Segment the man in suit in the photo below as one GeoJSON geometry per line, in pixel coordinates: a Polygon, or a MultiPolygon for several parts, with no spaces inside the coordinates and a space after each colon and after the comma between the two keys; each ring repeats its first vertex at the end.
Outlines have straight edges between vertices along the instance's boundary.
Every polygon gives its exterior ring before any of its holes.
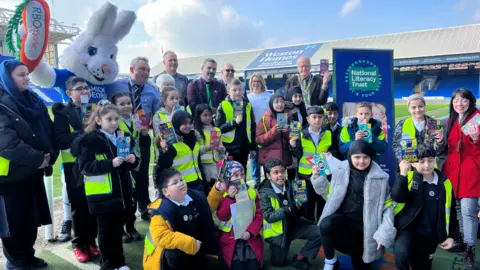
{"type": "Polygon", "coordinates": [[[292,87],[297,85],[301,87],[303,92],[304,99],[306,104],[311,106],[318,105],[324,105],[327,101],[329,95],[329,91],[328,84],[331,78],[331,74],[327,73],[323,75],[312,75],[310,71],[311,67],[310,59],[305,56],[300,56],[297,61],[297,66],[298,74],[287,79],[284,89],[285,93],[292,87]]]}
{"type": "Polygon", "coordinates": [[[208,58],[203,61],[201,68],[202,73],[201,78],[198,79],[189,83],[187,89],[187,101],[193,115],[194,114],[196,106],[203,103],[208,104],[213,111],[215,112],[219,104],[224,100],[227,95],[225,85],[215,79],[217,64],[215,60],[210,58],[208,58]]]}

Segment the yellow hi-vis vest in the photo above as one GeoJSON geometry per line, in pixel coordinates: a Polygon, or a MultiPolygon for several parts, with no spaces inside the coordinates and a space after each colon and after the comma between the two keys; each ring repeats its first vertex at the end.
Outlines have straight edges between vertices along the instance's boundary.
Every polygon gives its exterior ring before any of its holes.
{"type": "Polygon", "coordinates": [[[153,241],[152,236],[149,229],[146,234],[145,241],[144,240],[146,254],[147,256],[151,256],[154,252],[157,246],[157,244],[153,241]]]}
{"type": "MultiPolygon", "coordinates": [[[[283,234],[283,220],[280,220],[273,223],[268,223],[264,218],[263,223],[263,233],[264,239],[267,239],[273,237],[279,236],[283,234]]],[[[271,204],[275,212],[279,209],[280,209],[280,205],[279,201],[275,198],[271,197],[273,198],[270,198],[271,204]]]]}
{"type": "Polygon", "coordinates": [[[409,134],[410,139],[412,139],[416,138],[416,130],[413,121],[411,117],[407,117],[404,121],[402,128],[402,135],[405,134],[409,134]]]}
{"type": "MultiPolygon", "coordinates": [[[[200,156],[201,162],[203,164],[211,164],[214,162],[215,158],[215,152],[218,150],[212,150],[210,151],[205,153],[200,156]]],[[[202,139],[204,138],[201,138],[201,144],[205,146],[209,146],[210,144],[210,134],[211,133],[207,132],[204,128],[203,133],[205,137],[205,140],[202,139]]],[[[215,127],[211,127],[218,132],[221,132],[219,128],[215,127]]]]}
{"type": "MultiPolygon", "coordinates": [[[[225,113],[226,119],[227,122],[236,120],[235,119],[234,110],[232,104],[227,100],[223,100],[220,105],[225,113]]],[[[246,130],[248,139],[251,144],[252,140],[251,135],[252,124],[251,113],[252,107],[251,103],[247,103],[246,110],[246,117],[247,118],[242,120],[244,121],[246,120],[246,130]]],[[[222,142],[228,143],[232,143],[234,139],[235,135],[235,129],[232,130],[226,133],[222,134],[222,142]]]]}
{"type": "MultiPolygon", "coordinates": [[[[72,156],[71,151],[71,149],[63,149],[65,150],[60,150],[61,157],[62,163],[72,163],[76,161],[76,158],[72,156]]],[[[73,127],[70,124],[69,127],[70,133],[73,133],[74,131],[73,127]]]]}
{"type": "Polygon", "coordinates": [[[301,134],[301,144],[303,153],[302,157],[299,162],[299,166],[298,171],[300,174],[309,175],[312,173],[312,165],[307,161],[307,157],[322,153],[327,152],[332,143],[332,138],[331,131],[326,130],[318,143],[318,145],[316,148],[313,141],[304,138],[303,131],[301,134]]]}
{"type": "MultiPolygon", "coordinates": [[[[228,233],[232,230],[233,226],[233,224],[232,217],[227,221],[220,221],[218,227],[221,231],[228,233]]],[[[249,188],[248,190],[249,198],[254,201],[253,208],[254,215],[255,215],[256,207],[256,201],[255,203],[256,195],[256,191],[253,189],[249,188]]],[[[224,197],[228,196],[228,194],[226,191],[223,196],[224,197]]]]}
{"type": "MultiPolygon", "coordinates": [[[[443,183],[445,190],[446,194],[445,203],[445,215],[446,233],[447,237],[449,235],[449,231],[450,215],[451,211],[452,195],[452,185],[449,179],[446,179],[443,183]]],[[[405,206],[405,203],[396,203],[394,207],[394,215],[396,215],[402,211],[405,206]]],[[[410,170],[407,177],[408,181],[408,190],[410,191],[412,187],[413,183],[413,178],[414,172],[410,170]]]]}
{"type": "Polygon", "coordinates": [[[193,151],[185,143],[181,142],[173,143],[173,146],[177,153],[173,161],[172,167],[178,170],[181,174],[183,180],[187,183],[195,181],[199,179],[203,181],[201,174],[198,164],[198,158],[200,150],[200,146],[198,142],[195,145],[193,151]]]}
{"type": "Polygon", "coordinates": [[[123,119],[119,119],[119,124],[118,128],[122,131],[126,133],[132,134],[130,135],[134,137],[134,138],[139,139],[139,134],[140,134],[137,130],[135,122],[134,122],[132,118],[131,122],[132,130],[131,132],[130,129],[127,125],[123,119]]]}
{"type": "MultiPolygon", "coordinates": [[[[111,173],[95,176],[88,176],[84,175],[85,189],[86,194],[87,196],[98,195],[108,194],[112,193],[112,180],[111,173]]],[[[97,155],[95,156],[97,161],[106,160],[107,158],[105,154],[100,154],[102,155],[97,155]]]]}
{"type": "Polygon", "coordinates": [[[2,157],[0,157],[0,176],[8,176],[9,172],[9,169],[10,161],[2,157]]]}

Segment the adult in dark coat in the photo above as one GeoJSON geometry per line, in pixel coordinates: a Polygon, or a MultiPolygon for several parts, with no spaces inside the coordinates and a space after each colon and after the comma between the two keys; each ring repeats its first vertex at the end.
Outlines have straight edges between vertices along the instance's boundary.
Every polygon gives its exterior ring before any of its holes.
{"type": "Polygon", "coordinates": [[[34,257],[34,251],[33,247],[37,236],[37,230],[39,226],[51,224],[51,218],[43,180],[44,174],[51,174],[53,165],[57,157],[58,153],[53,144],[53,123],[43,102],[36,94],[28,90],[29,86],[28,70],[25,65],[16,60],[7,60],[0,63],[0,230],[3,246],[3,252],[7,260],[6,269],[26,269],[47,267],[47,263],[41,259],[34,257]]]}

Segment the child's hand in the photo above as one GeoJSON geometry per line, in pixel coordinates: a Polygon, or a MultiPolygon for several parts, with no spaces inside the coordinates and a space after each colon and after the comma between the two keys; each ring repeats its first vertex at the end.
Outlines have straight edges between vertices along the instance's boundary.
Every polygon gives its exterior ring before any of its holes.
{"type": "Polygon", "coordinates": [[[114,168],[119,167],[123,162],[124,161],[123,158],[119,157],[117,157],[112,160],[112,164],[114,168]]]}
{"type": "Polygon", "coordinates": [[[246,241],[250,239],[250,234],[247,230],[246,232],[242,233],[241,238],[242,239],[246,241]]]}
{"type": "Polygon", "coordinates": [[[236,116],[236,120],[235,121],[237,124],[238,126],[243,120],[243,116],[244,115],[240,114],[236,116]]]}
{"type": "Polygon", "coordinates": [[[201,248],[202,242],[198,240],[196,240],[195,255],[199,252],[200,248],[201,248]]]}
{"type": "Polygon", "coordinates": [[[126,158],[125,161],[131,164],[134,164],[135,162],[135,156],[133,154],[129,154],[126,158]]]}
{"type": "Polygon", "coordinates": [[[228,189],[228,196],[233,199],[238,192],[238,189],[234,186],[230,186],[228,189]]]}
{"type": "Polygon", "coordinates": [[[435,137],[437,142],[442,142],[444,139],[444,135],[442,130],[438,130],[440,131],[436,131],[436,135],[435,137]]]}
{"type": "Polygon", "coordinates": [[[355,135],[355,140],[362,140],[365,136],[365,134],[363,130],[360,130],[356,132],[355,135]]]}
{"type": "Polygon", "coordinates": [[[472,125],[469,130],[469,135],[473,141],[478,141],[479,139],[480,132],[479,131],[480,126],[476,127],[478,126],[472,125]]]}
{"type": "Polygon", "coordinates": [[[249,152],[249,157],[250,159],[254,159],[256,156],[256,151],[252,150],[249,152]]]}
{"type": "Polygon", "coordinates": [[[403,176],[407,176],[409,171],[410,171],[411,166],[409,162],[405,160],[402,160],[399,165],[400,167],[400,174],[403,176]]]}
{"type": "Polygon", "coordinates": [[[291,138],[289,142],[290,146],[293,148],[297,147],[296,146],[296,140],[298,139],[294,138],[291,138]]]}
{"type": "Polygon", "coordinates": [[[217,181],[215,185],[215,188],[219,191],[225,192],[226,188],[226,187],[225,183],[217,181]]]}
{"type": "Polygon", "coordinates": [[[444,242],[439,245],[442,249],[447,250],[451,248],[452,248],[452,247],[454,243],[454,242],[453,238],[447,238],[444,242]]]}
{"type": "Polygon", "coordinates": [[[320,171],[317,165],[316,167],[315,164],[312,168],[312,178],[314,177],[316,177],[314,178],[319,177],[320,173],[320,171]]]}

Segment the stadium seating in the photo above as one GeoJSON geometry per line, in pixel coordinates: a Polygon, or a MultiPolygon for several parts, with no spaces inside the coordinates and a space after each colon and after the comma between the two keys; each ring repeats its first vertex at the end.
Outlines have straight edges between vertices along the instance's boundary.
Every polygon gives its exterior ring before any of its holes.
{"type": "Polygon", "coordinates": [[[468,76],[457,75],[455,76],[442,76],[438,86],[438,89],[436,90],[427,91],[425,94],[426,97],[431,96],[442,96],[447,98],[451,97],[453,91],[456,89],[461,87],[470,89],[476,96],[478,99],[479,95],[479,77],[470,75],[468,76]]]}

